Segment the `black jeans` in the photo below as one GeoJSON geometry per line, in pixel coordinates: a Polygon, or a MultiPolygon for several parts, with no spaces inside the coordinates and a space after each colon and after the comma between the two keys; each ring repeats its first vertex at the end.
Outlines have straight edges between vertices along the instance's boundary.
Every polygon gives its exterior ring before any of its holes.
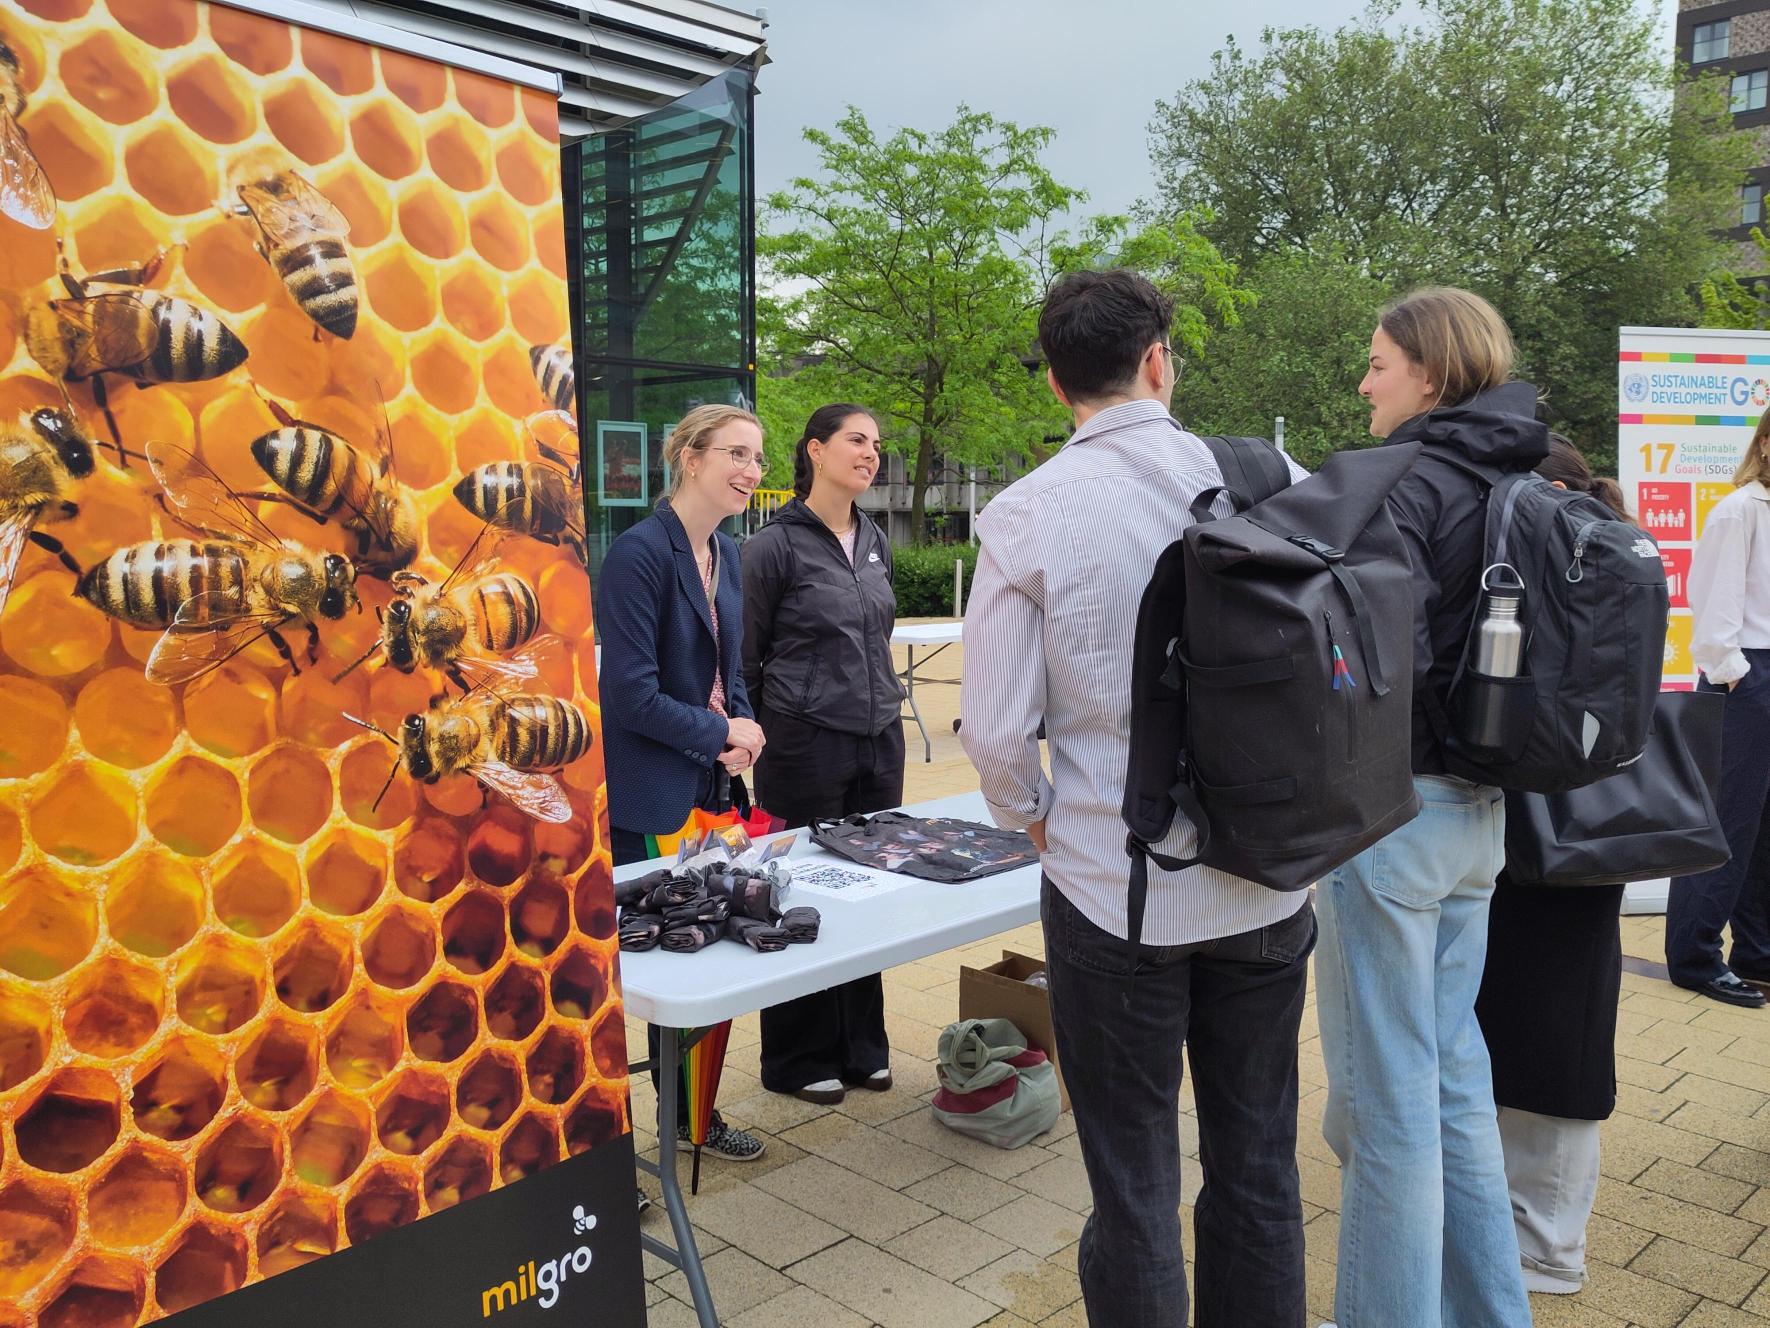
{"type": "MultiPolygon", "coordinates": [[[[872,736],[842,733],[768,710],[758,715],[768,739],[757,769],[757,803],[792,827],[807,826],[811,821],[896,808],[902,803],[905,747],[901,721],[872,736]]],[[[890,1065],[882,977],[877,973],[761,1011],[761,1078],[766,1089],[787,1094],[824,1079],[857,1082],[890,1065]]]]}
{"type": "Polygon", "coordinates": [[[1752,669],[1727,696],[1724,713],[1722,768],[1717,809],[1732,856],[1728,862],[1708,872],[1673,880],[1668,903],[1666,950],[1669,975],[1679,986],[1696,987],[1721,976],[1728,968],[1752,978],[1770,978],[1770,818],[1766,805],[1770,788],[1770,650],[1745,650],[1752,669]],[[1731,925],[1732,936],[1730,963],[1722,960],[1722,928],[1731,925]]]}
{"type": "Polygon", "coordinates": [[[1313,908],[1307,903],[1289,920],[1237,935],[1188,945],[1140,945],[1134,984],[1127,979],[1125,942],[1093,924],[1046,879],[1041,893],[1047,972],[1060,1063],[1073,1108],[1095,1208],[1081,1234],[1078,1265],[1091,1328],[1184,1328],[1189,1316],[1179,1214],[1181,1191],[1178,1121],[1184,1045],[1194,1072],[1203,1184],[1194,1207],[1198,1324],[1203,1328],[1301,1328],[1305,1321],[1304,1238],[1296,1154],[1298,1033],[1305,996],[1307,958],[1317,938],[1313,908]]]}

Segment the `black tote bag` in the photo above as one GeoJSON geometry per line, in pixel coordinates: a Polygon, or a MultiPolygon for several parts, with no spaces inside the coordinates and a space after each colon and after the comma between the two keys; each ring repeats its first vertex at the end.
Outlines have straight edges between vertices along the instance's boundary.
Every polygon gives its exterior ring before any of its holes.
{"type": "Polygon", "coordinates": [[[1730,855],[1714,804],[1721,766],[1723,691],[1658,693],[1647,748],[1637,762],[1590,785],[1562,794],[1506,793],[1506,850],[1508,874],[1518,883],[1551,886],[1604,885],[1694,874],[1725,864],[1730,855]]]}

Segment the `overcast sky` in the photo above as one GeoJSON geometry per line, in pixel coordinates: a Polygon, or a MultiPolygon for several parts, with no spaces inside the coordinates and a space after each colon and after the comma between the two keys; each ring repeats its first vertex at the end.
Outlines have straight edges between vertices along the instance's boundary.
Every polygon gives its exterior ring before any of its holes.
{"type": "MultiPolygon", "coordinates": [[[[849,103],[859,106],[877,131],[908,125],[931,129],[947,124],[959,102],[1023,124],[1044,124],[1058,131],[1046,162],[1059,181],[1088,190],[1090,212],[1124,211],[1152,191],[1146,132],[1157,98],[1169,98],[1189,80],[1208,72],[1210,56],[1231,33],[1247,48],[1257,48],[1263,27],[1338,24],[1363,11],[1362,0],[767,0],[770,66],[761,71],[756,111],[758,185],[764,194],[817,167],[815,152],[800,136],[804,125],[831,127],[849,103]]],[[[1644,8],[1669,12],[1670,0],[1640,0],[1644,8]]],[[[1668,47],[1671,40],[1671,14],[1663,12],[1668,47]]]]}

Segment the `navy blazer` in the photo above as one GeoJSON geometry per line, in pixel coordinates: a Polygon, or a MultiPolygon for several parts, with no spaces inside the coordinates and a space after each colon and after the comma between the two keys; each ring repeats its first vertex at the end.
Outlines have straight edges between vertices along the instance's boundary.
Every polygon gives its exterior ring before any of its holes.
{"type": "MultiPolygon", "coordinates": [[[[620,535],[608,549],[596,593],[601,634],[600,695],[610,823],[638,834],[665,834],[679,829],[688,817],[704,779],[726,745],[727,722],[706,707],[715,675],[715,637],[697,562],[684,527],[665,498],[651,515],[620,535]]],[[[727,534],[715,532],[720,572],[715,594],[719,617],[717,652],[723,676],[727,713],[734,718],[754,718],[742,671],[742,583],[737,545],[727,534]]]]}

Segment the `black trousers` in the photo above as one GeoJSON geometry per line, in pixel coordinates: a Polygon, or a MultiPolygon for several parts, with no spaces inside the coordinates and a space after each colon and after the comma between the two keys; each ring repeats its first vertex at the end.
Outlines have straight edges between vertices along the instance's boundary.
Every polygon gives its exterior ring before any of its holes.
{"type": "MultiPolygon", "coordinates": [[[[795,828],[814,820],[890,809],[902,804],[905,748],[901,721],[872,736],[842,733],[769,711],[757,716],[768,738],[757,771],[759,805],[795,828]]],[[[761,1011],[761,1078],[770,1091],[789,1093],[816,1082],[837,1078],[857,1082],[890,1065],[882,980],[877,973],[761,1011]]]]}

